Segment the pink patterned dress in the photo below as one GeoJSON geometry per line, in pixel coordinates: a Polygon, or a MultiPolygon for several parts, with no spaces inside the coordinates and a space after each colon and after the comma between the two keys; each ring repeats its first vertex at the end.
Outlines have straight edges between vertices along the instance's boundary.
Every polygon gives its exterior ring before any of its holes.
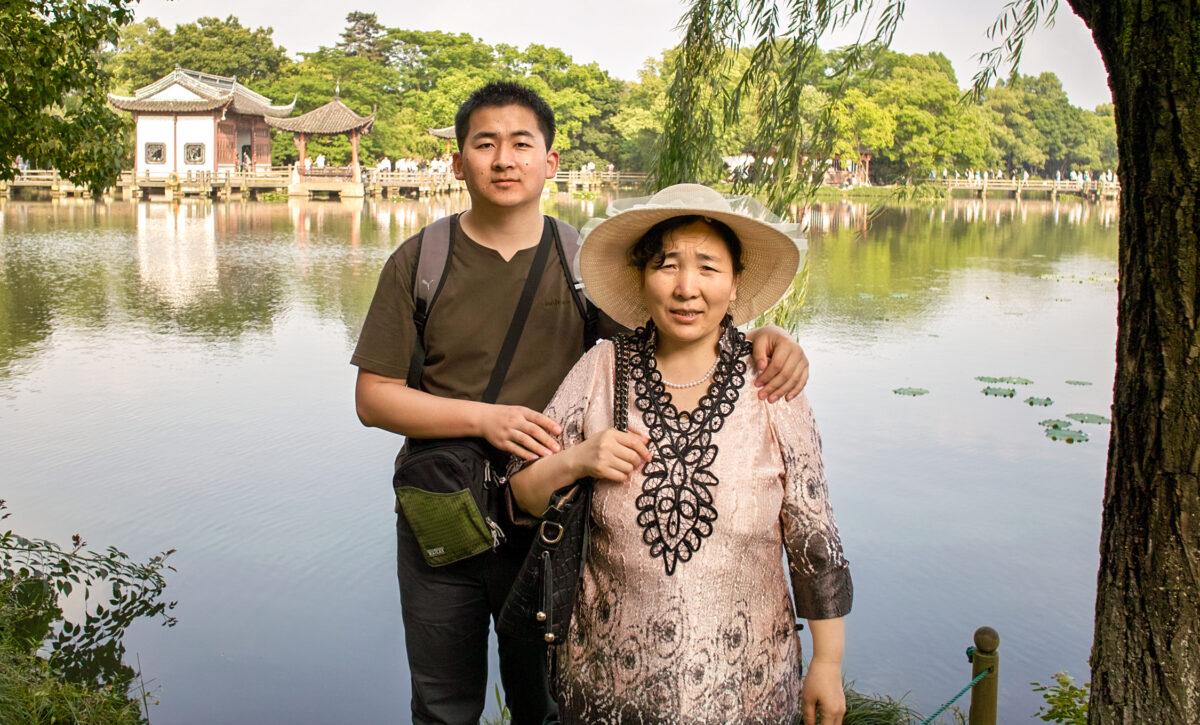
{"type": "MultiPolygon", "coordinates": [[[[564,723],[788,723],[800,714],[802,659],[795,618],[838,618],[851,610],[852,584],[828,498],[817,429],[805,397],[771,405],[758,399],[747,373],[749,346],[736,330],[727,331],[722,359],[706,396],[694,412],[681,414],[672,407],[653,362],[653,332],[642,329],[632,339],[629,429],[648,434],[654,459],[625,482],[599,481],[595,489],[591,541],[579,596],[560,661],[560,714],[564,723]],[[795,610],[789,597],[788,575],[795,593],[795,610]]],[[[614,345],[602,340],[575,365],[545,411],[563,426],[562,445],[571,446],[612,426],[614,345]]]]}

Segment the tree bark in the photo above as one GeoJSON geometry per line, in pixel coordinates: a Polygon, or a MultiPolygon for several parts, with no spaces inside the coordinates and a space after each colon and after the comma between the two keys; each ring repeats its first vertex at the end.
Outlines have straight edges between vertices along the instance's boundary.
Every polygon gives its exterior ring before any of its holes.
{"type": "Polygon", "coordinates": [[[1117,360],[1112,427],[1102,519],[1089,723],[1200,723],[1200,215],[1200,0],[1069,0],[1093,34],[1108,71],[1115,109],[1121,190],[1117,360]]]}

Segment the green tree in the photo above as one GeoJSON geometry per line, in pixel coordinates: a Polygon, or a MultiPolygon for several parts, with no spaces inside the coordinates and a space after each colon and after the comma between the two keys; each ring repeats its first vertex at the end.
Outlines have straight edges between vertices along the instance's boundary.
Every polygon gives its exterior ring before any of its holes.
{"type": "Polygon", "coordinates": [[[1023,92],[1025,100],[1026,114],[1043,139],[1043,149],[1047,157],[1045,169],[1048,174],[1061,171],[1065,175],[1073,167],[1093,168],[1099,161],[1093,149],[1088,148],[1088,129],[1084,117],[1087,112],[1072,105],[1055,74],[1047,72],[1036,76],[1019,76],[1012,81],[1011,86],[1023,92]]]}
{"type": "Polygon", "coordinates": [[[873,165],[882,179],[901,178],[909,181],[945,167],[953,168],[978,167],[992,163],[995,159],[989,132],[989,118],[977,104],[961,102],[962,93],[947,59],[939,53],[905,56],[888,52],[874,72],[878,75],[866,83],[874,102],[891,114],[895,120],[894,143],[881,149],[873,165]]]}
{"type": "Polygon", "coordinates": [[[832,149],[833,156],[857,162],[861,154],[878,155],[882,150],[891,148],[895,143],[896,121],[893,111],[880,105],[859,89],[851,88],[840,98],[833,101],[833,114],[835,134],[832,149]]]}
{"type": "Polygon", "coordinates": [[[992,142],[1005,168],[1013,169],[1023,168],[1045,174],[1048,157],[1045,140],[1028,113],[1028,101],[1026,91],[1021,87],[1000,82],[988,91],[984,105],[985,111],[991,115],[992,121],[989,127],[992,142]]]}
{"type": "MultiPolygon", "coordinates": [[[[388,65],[375,62],[363,55],[351,55],[341,49],[323,48],[313,53],[304,54],[302,61],[292,66],[286,75],[264,88],[273,98],[297,97],[297,112],[304,113],[326,104],[339,92],[343,103],[359,114],[366,115],[376,113],[377,121],[371,132],[362,137],[359,150],[365,160],[378,158],[385,154],[394,154],[404,146],[398,121],[400,107],[396,102],[400,80],[399,74],[388,65]]],[[[308,155],[324,154],[333,164],[348,164],[350,157],[350,145],[347,135],[311,137],[307,149],[308,155]]],[[[285,163],[295,160],[297,154],[291,133],[275,132],[272,155],[274,163],[285,163]]]]}
{"type": "Polygon", "coordinates": [[[390,44],[387,39],[387,31],[378,20],[377,14],[354,11],[348,14],[346,20],[347,24],[336,47],[352,56],[362,56],[374,62],[379,62],[387,59],[390,44]]]}
{"type": "MultiPolygon", "coordinates": [[[[1068,0],[1088,27],[1103,57],[1113,95],[1121,187],[1117,360],[1113,416],[1103,508],[1088,723],[1200,723],[1200,550],[1200,380],[1200,163],[1200,10],[1199,0],[1068,0]]],[[[710,137],[713,112],[698,89],[712,76],[694,74],[712,69],[725,41],[754,28],[752,43],[776,42],[776,28],[787,27],[785,39],[801,57],[831,28],[865,11],[896,19],[903,11],[903,0],[872,2],[788,0],[781,12],[774,4],[741,3],[736,0],[694,0],[685,21],[686,33],[671,92],[679,107],[668,119],[658,183],[673,183],[705,163],[692,140],[673,136],[689,130],[710,137]],[[787,25],[756,21],[764,12],[802,19],[787,25]]],[[[1006,63],[1015,71],[1027,36],[1057,10],[1057,0],[1008,0],[990,33],[999,45],[983,53],[983,68],[975,79],[976,95],[982,95],[1006,63]]],[[[1049,124],[1054,85],[1039,77],[1031,116],[1050,144],[1051,164],[1069,162],[1070,122],[1049,124]]],[[[791,112],[800,97],[799,63],[791,63],[787,76],[774,82],[787,96],[767,110],[776,118],[760,120],[761,128],[785,128],[798,121],[791,112]]],[[[759,184],[776,205],[804,189],[776,177],[759,184]]],[[[888,43],[895,21],[872,39],[888,43]]]]}
{"type": "Polygon", "coordinates": [[[108,107],[105,93],[108,77],[102,62],[102,50],[117,42],[120,27],[132,21],[132,0],[16,0],[0,4],[0,108],[0,180],[11,179],[18,156],[36,168],[55,168],[76,183],[86,184],[98,191],[110,186],[120,173],[123,154],[124,121],[108,107]]]}
{"type": "Polygon", "coordinates": [[[120,90],[129,93],[162,77],[178,66],[212,74],[237,77],[242,83],[256,90],[275,79],[290,63],[285,48],[275,45],[271,27],[252,29],[243,26],[235,16],[222,19],[204,16],[193,23],[180,24],[173,30],[165,28],[154,18],[131,25],[122,33],[116,54],[112,58],[112,72],[120,90]]]}

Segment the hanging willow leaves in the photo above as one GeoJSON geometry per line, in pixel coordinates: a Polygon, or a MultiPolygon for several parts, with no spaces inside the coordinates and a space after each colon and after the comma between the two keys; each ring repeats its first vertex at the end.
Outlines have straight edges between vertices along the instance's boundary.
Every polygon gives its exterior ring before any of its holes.
{"type": "Polygon", "coordinates": [[[747,0],[693,0],[680,23],[685,30],[668,95],[671,99],[664,125],[663,140],[649,183],[655,189],[677,183],[715,180],[721,176],[718,135],[750,113],[754,121],[746,151],[755,160],[736,181],[737,191],[757,193],[776,212],[785,215],[798,200],[810,197],[820,183],[834,144],[833,104],[825,103],[813,113],[814,87],[808,80],[818,75],[830,96],[840,98],[851,75],[890,43],[905,6],[904,0],[747,0]],[[857,41],[831,57],[829,67],[817,67],[827,61],[818,48],[820,38],[858,23],[857,41]]]}

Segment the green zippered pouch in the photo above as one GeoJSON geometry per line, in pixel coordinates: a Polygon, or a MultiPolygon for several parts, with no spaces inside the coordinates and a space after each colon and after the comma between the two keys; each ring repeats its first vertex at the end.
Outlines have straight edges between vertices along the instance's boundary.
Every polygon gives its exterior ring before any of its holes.
{"type": "Polygon", "coordinates": [[[470,490],[464,488],[452,493],[433,492],[410,486],[403,486],[395,489],[400,508],[414,534],[426,562],[433,567],[444,566],[480,554],[493,548],[496,543],[493,533],[480,511],[470,490]]]}

